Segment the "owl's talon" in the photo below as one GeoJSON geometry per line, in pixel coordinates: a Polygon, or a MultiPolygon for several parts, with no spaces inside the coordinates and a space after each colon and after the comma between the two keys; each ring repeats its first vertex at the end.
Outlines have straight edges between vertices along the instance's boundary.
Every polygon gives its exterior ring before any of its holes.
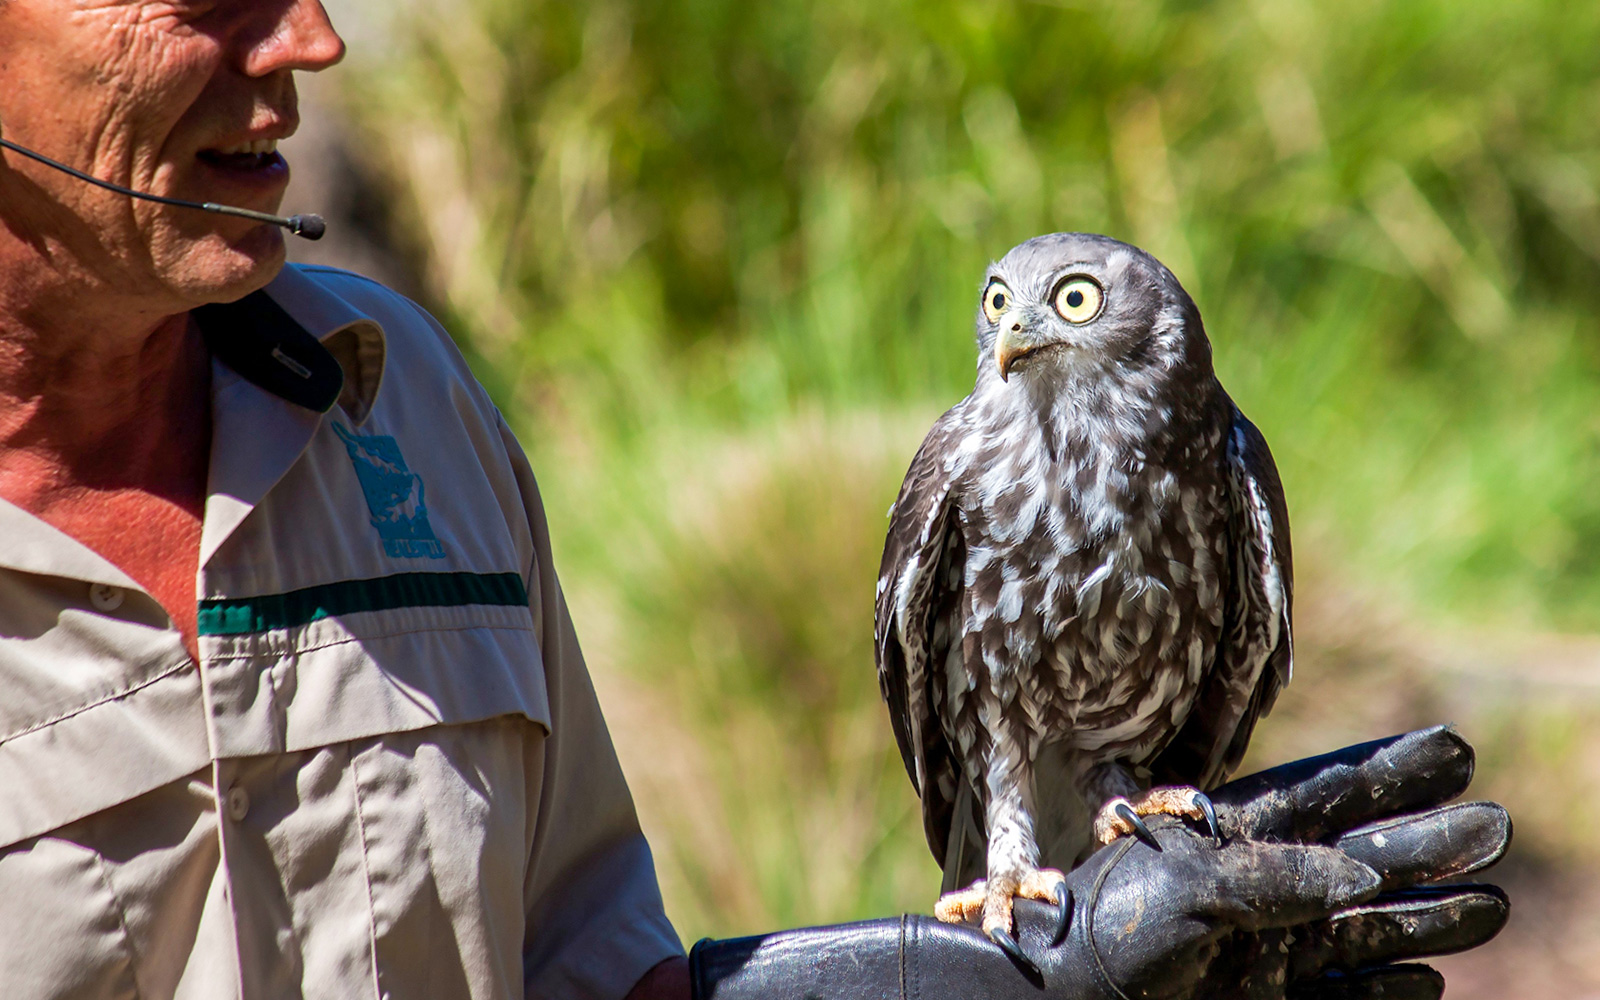
{"type": "Polygon", "coordinates": [[[1162,848],[1147,824],[1143,820],[1126,801],[1120,801],[1115,804],[1113,813],[1131,828],[1131,832],[1141,841],[1157,852],[1161,852],[1162,848]]]}
{"type": "Polygon", "coordinates": [[[1129,797],[1113,797],[1104,803],[1094,821],[1095,838],[1103,845],[1111,843],[1119,837],[1133,834],[1154,850],[1162,850],[1140,817],[1155,815],[1166,815],[1184,818],[1204,826],[1208,837],[1218,849],[1224,842],[1214,805],[1201,791],[1189,786],[1159,786],[1129,797]]]}
{"type": "Polygon", "coordinates": [[[1063,873],[1055,869],[1041,868],[1026,872],[1019,881],[1014,893],[1014,897],[1035,900],[1050,906],[1055,916],[1055,925],[1051,946],[1057,945],[1064,938],[1070,922],[1073,903],[1073,898],[1063,873]]]}
{"type": "Polygon", "coordinates": [[[1215,847],[1219,849],[1223,846],[1223,839],[1214,806],[1208,797],[1203,793],[1195,791],[1192,797],[1192,801],[1204,815],[1204,821],[1215,847]]]}
{"type": "Polygon", "coordinates": [[[1040,968],[1022,950],[1013,936],[1003,928],[995,927],[987,931],[988,937],[1015,963],[1025,971],[1035,977],[1041,976],[1040,968]]]}
{"type": "Polygon", "coordinates": [[[1058,898],[1056,902],[1056,924],[1051,937],[1051,946],[1055,947],[1060,945],[1064,940],[1069,929],[1073,910],[1073,893],[1063,883],[1058,890],[1058,898]]]}

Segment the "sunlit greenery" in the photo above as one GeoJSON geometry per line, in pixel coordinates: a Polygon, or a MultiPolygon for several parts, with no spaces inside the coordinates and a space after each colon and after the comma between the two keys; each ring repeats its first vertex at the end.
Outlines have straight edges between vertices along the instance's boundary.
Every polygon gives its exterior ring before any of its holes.
{"type": "Polygon", "coordinates": [[[1100,231],[1141,244],[1170,265],[1202,307],[1225,385],[1267,434],[1284,473],[1302,561],[1328,576],[1378,588],[1426,618],[1548,628],[1600,627],[1600,54],[1600,4],[1474,0],[999,3],[908,0],[755,4],[734,0],[420,0],[391,51],[354,53],[350,97],[372,158],[394,182],[424,237],[431,294],[536,456],[569,585],[618,670],[658,695],[711,762],[695,771],[712,826],[675,826],[657,847],[684,933],[753,929],[751,921],[838,918],[916,904],[933,889],[912,800],[875,699],[869,607],[885,508],[923,429],[971,386],[973,313],[984,264],[1032,234],[1069,229],[1100,231]]]}

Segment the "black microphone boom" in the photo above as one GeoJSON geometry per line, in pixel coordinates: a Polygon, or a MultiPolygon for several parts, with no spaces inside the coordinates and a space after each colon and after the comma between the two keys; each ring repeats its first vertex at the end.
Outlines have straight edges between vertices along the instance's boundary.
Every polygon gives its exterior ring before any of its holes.
{"type": "Polygon", "coordinates": [[[326,223],[319,214],[298,214],[287,218],[238,207],[206,202],[202,203],[137,191],[93,176],[0,137],[0,146],[18,153],[91,184],[131,197],[164,204],[245,218],[286,228],[295,235],[313,241],[321,238],[326,230],[326,223]]]}

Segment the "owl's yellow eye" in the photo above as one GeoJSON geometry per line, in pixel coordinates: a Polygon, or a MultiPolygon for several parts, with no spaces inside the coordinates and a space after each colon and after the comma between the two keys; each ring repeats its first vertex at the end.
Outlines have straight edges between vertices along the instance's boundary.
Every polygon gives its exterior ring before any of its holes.
{"type": "Polygon", "coordinates": [[[1008,287],[1002,282],[996,280],[991,282],[984,291],[983,300],[983,309],[988,322],[996,323],[1000,315],[1010,308],[1012,301],[1012,295],[1008,287]]]}
{"type": "Polygon", "coordinates": [[[1099,284],[1092,279],[1084,276],[1076,276],[1065,281],[1056,292],[1055,307],[1060,315],[1069,322],[1077,324],[1087,323],[1098,315],[1103,302],[1103,293],[1099,284]]]}

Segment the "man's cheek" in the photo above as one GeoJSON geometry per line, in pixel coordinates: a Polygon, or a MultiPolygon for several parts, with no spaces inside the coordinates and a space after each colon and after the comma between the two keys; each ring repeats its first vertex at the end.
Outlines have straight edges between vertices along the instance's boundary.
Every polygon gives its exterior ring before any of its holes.
{"type": "Polygon", "coordinates": [[[120,7],[79,23],[73,34],[86,39],[78,71],[89,85],[110,90],[116,99],[150,109],[175,100],[192,101],[218,66],[218,41],[173,19],[140,17],[137,8],[120,7]]]}

